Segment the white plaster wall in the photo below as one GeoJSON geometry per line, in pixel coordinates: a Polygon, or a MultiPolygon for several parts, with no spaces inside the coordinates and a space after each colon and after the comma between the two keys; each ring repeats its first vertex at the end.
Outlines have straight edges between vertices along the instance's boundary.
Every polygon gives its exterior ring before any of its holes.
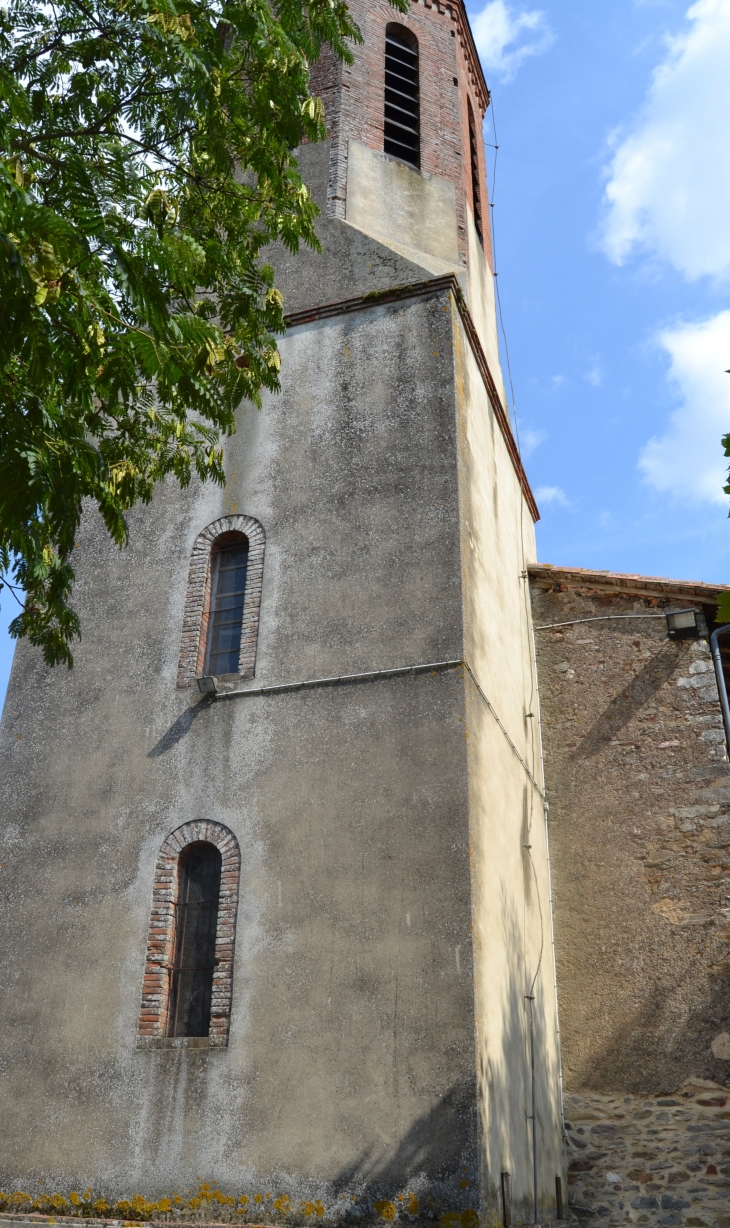
{"type": "Polygon", "coordinates": [[[470,205],[467,200],[465,212],[466,216],[468,247],[468,276],[466,284],[466,298],[470,313],[486,356],[490,371],[509,415],[499,356],[498,329],[496,310],[494,277],[489,266],[477,234],[470,205]]]}
{"type": "Polygon", "coordinates": [[[491,711],[472,683],[467,688],[467,729],[470,787],[470,820],[478,1076],[480,1080],[486,1221],[497,1223],[501,1215],[499,1188],[501,1170],[511,1173],[514,1222],[531,1221],[533,1212],[531,1092],[528,996],[534,979],[534,1000],[539,1218],[555,1218],[555,1176],[565,1179],[561,1149],[558,1051],[550,928],[548,867],[542,799],[516,752],[539,783],[541,779],[537,724],[538,705],[532,666],[529,599],[524,573],[535,552],[533,524],[513,466],[455,307],[454,329],[461,511],[465,657],[496,712],[491,711]]]}
{"type": "Polygon", "coordinates": [[[350,139],[348,146],[348,167],[346,221],[350,225],[421,265],[425,271],[437,276],[452,272],[457,274],[465,272],[459,260],[455,188],[448,180],[410,167],[385,154],[350,139]]]}

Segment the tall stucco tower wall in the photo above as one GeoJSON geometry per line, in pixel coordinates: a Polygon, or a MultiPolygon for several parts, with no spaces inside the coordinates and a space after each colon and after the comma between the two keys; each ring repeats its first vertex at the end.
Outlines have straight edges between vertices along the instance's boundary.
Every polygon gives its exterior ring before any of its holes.
{"type": "Polygon", "coordinates": [[[227,487],[161,490],[151,510],[133,515],[129,550],[118,554],[91,513],[79,542],[77,599],[85,631],[72,674],[49,670],[26,644],[17,650],[1,728],[3,848],[0,1150],[3,1187],[93,1186],[108,1197],[139,1190],[151,1198],[207,1179],[249,1193],[288,1194],[293,1207],[320,1198],[331,1216],[387,1198],[404,1214],[476,1211],[489,1224],[502,1220],[502,1173],[509,1173],[514,1222],[556,1217],[556,1177],[562,1177],[559,1079],[547,864],[526,568],[534,558],[534,504],[510,430],[498,365],[482,142],[474,142],[488,98],[462,8],[414,3],[404,18],[382,3],[351,6],[365,36],[351,69],[324,61],[315,71],[327,108],[329,141],[301,151],[303,172],[321,206],[322,255],[273,253],[290,320],[282,346],[282,391],[259,411],[244,405],[226,455],[227,487]],[[167,990],[182,850],[196,840],[218,845],[223,868],[210,1032],[170,1036],[167,990]],[[211,559],[218,538],[247,534],[249,560],[239,672],[217,677],[215,697],[201,698],[211,559]],[[386,26],[395,21],[419,42],[421,168],[383,152],[383,89],[386,26]],[[472,166],[483,198],[477,233],[472,166]]]}

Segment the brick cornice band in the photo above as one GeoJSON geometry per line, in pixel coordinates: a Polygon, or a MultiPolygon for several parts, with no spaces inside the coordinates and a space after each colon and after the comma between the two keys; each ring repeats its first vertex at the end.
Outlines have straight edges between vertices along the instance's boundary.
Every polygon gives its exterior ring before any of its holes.
{"type": "Polygon", "coordinates": [[[168,836],[158,854],[154,876],[149,929],[138,1031],[138,1045],[144,1048],[149,1040],[168,1036],[171,1022],[169,1017],[171,981],[175,947],[175,918],[178,895],[178,863],[180,854],[187,845],[200,841],[212,843],[219,849],[222,859],[221,884],[215,946],[216,967],[214,972],[209,1042],[211,1046],[227,1046],[231,1008],[235,931],[240,871],[240,851],[235,835],[224,825],[208,820],[194,820],[184,824],[168,836]]]}
{"type": "Polygon", "coordinates": [[[240,677],[254,677],[262,587],[265,544],[265,532],[259,521],[248,515],[239,514],[220,517],[205,528],[196,538],[191,555],[183,617],[183,622],[177,681],[179,687],[189,686],[203,673],[211,599],[211,556],[216,541],[221,535],[231,532],[240,532],[248,538],[249,548],[238,672],[240,677]]]}
{"type": "MultiPolygon", "coordinates": [[[[460,42],[469,67],[469,74],[471,83],[479,102],[482,121],[490,102],[490,93],[485,79],[468,17],[463,2],[451,6],[452,19],[456,19],[460,42]]],[[[426,7],[430,7],[429,0],[423,0],[426,7]]],[[[434,0],[434,7],[438,7],[438,0],[434,0]]],[[[441,5],[444,10],[449,6],[441,5]]]]}

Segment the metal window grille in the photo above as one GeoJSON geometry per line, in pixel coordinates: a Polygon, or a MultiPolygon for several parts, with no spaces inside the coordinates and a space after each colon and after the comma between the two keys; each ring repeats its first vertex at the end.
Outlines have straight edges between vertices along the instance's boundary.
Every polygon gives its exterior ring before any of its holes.
{"type": "Polygon", "coordinates": [[[176,906],[176,930],[175,957],[172,973],[170,1021],[172,1036],[208,1036],[210,1027],[212,990],[215,961],[215,944],[218,918],[222,860],[220,851],[213,844],[200,841],[187,846],[180,855],[178,902],[176,906]]]}
{"type": "Polygon", "coordinates": [[[215,553],[213,563],[213,577],[205,672],[207,676],[234,673],[238,672],[241,641],[241,634],[249,550],[248,538],[242,537],[235,541],[220,547],[215,553]]]}
{"type": "Polygon", "coordinates": [[[419,78],[419,64],[417,44],[412,46],[405,35],[396,30],[389,29],[386,34],[385,73],[384,145],[384,151],[416,167],[420,167],[419,78]]]}
{"type": "Polygon", "coordinates": [[[481,190],[476,126],[471,101],[467,99],[468,103],[469,137],[473,213],[476,231],[483,246],[483,228],[481,190]]]}

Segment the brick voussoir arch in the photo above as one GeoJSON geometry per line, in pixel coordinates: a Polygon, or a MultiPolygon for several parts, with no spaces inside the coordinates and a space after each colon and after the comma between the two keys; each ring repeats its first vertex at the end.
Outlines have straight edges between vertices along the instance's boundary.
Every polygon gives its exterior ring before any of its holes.
{"type": "Polygon", "coordinates": [[[227,1045],[231,1008],[235,931],[241,859],[238,843],[233,833],[224,825],[208,820],[195,820],[184,824],[169,835],[159,851],[155,868],[149,930],[138,1032],[139,1042],[169,1035],[170,988],[175,946],[175,918],[178,884],[178,860],[183,848],[195,842],[204,841],[214,844],[220,851],[222,860],[220,893],[215,945],[216,968],[214,972],[209,1044],[219,1046],[227,1045]]]}
{"type": "Polygon", "coordinates": [[[205,528],[196,538],[191,555],[183,616],[183,623],[177,682],[178,687],[189,686],[203,673],[208,626],[211,590],[211,556],[216,540],[226,533],[237,532],[246,535],[249,543],[248,562],[238,672],[241,677],[254,677],[262,587],[265,535],[263,527],[259,521],[248,515],[238,514],[220,517],[205,528]]]}

